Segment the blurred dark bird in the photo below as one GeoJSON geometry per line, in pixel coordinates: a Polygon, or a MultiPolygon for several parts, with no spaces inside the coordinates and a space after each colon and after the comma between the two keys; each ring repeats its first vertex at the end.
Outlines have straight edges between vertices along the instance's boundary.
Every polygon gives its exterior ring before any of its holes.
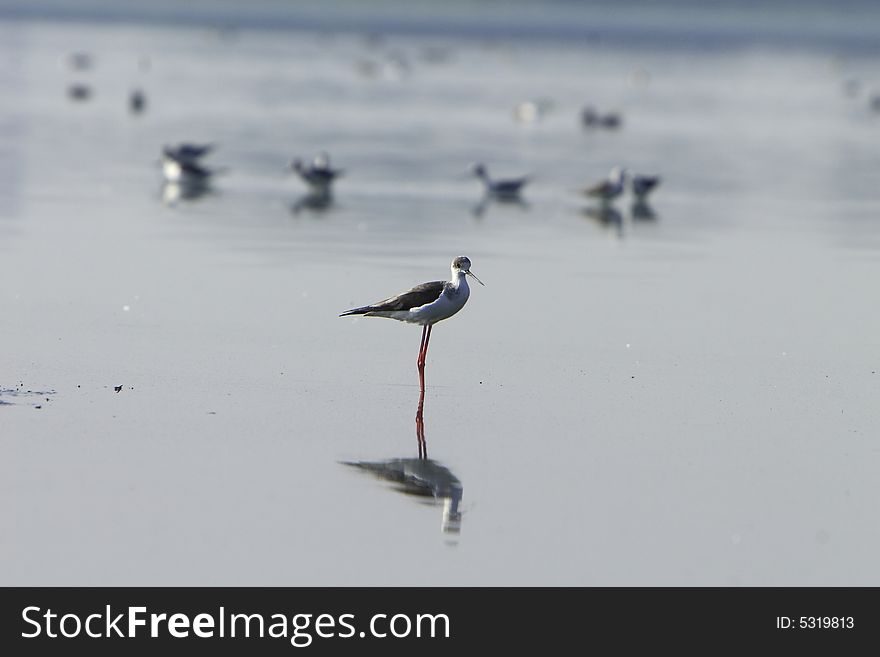
{"type": "Polygon", "coordinates": [[[170,157],[165,157],[162,161],[163,174],[167,182],[183,183],[191,185],[206,184],[213,175],[221,171],[206,168],[194,161],[183,161],[170,157]]]}
{"type": "Polygon", "coordinates": [[[483,182],[485,189],[486,195],[496,198],[501,199],[515,200],[519,198],[521,190],[529,181],[529,177],[525,176],[513,179],[493,180],[489,177],[486,167],[480,163],[476,163],[471,166],[471,172],[483,182]]]}
{"type": "Polygon", "coordinates": [[[626,170],[618,166],[616,166],[611,169],[607,178],[581,191],[587,196],[600,199],[603,203],[607,203],[615,199],[624,191],[624,187],[626,176],[626,170]]]}
{"type": "Polygon", "coordinates": [[[176,146],[165,145],[163,148],[163,158],[172,159],[181,162],[195,163],[210,152],[216,147],[212,143],[205,144],[181,143],[176,146]]]}
{"type": "Polygon", "coordinates": [[[299,158],[293,160],[290,164],[291,169],[296,172],[305,183],[311,187],[314,191],[322,193],[328,193],[331,186],[335,179],[339,177],[343,174],[343,170],[331,168],[329,154],[321,152],[315,157],[310,165],[306,166],[299,158]]]}
{"type": "Polygon", "coordinates": [[[80,83],[74,83],[69,86],[67,90],[68,95],[72,100],[81,101],[88,100],[92,94],[92,89],[87,85],[80,83]]]}
{"type": "Polygon", "coordinates": [[[129,109],[134,114],[138,114],[144,111],[146,106],[146,97],[142,90],[136,89],[129,95],[129,109]]]}
{"type": "Polygon", "coordinates": [[[872,110],[876,112],[880,112],[880,94],[874,94],[870,99],[870,103],[869,105],[872,110]]]}
{"type": "Polygon", "coordinates": [[[630,180],[631,190],[637,201],[641,202],[645,201],[648,195],[658,186],[661,181],[660,176],[633,175],[630,180]]]}
{"type": "Polygon", "coordinates": [[[586,127],[595,127],[609,129],[615,129],[620,127],[622,123],[622,118],[620,114],[612,112],[605,114],[600,114],[596,109],[591,106],[586,106],[581,113],[581,122],[586,127]]]}
{"type": "Polygon", "coordinates": [[[68,54],[67,58],[67,62],[70,67],[75,70],[86,70],[92,67],[93,63],[93,58],[88,52],[73,52],[68,54]]]}

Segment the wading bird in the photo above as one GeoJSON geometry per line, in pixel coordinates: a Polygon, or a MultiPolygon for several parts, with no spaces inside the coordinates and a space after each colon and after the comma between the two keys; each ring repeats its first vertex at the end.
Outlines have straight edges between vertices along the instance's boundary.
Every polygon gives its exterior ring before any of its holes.
{"type": "Polygon", "coordinates": [[[484,285],[470,270],[471,262],[467,256],[458,256],[451,262],[451,279],[447,281],[435,281],[420,284],[405,292],[370,305],[351,309],[344,312],[338,316],[359,315],[389,318],[405,322],[423,325],[421,343],[417,363],[420,381],[420,390],[424,393],[424,368],[432,326],[438,322],[451,317],[463,308],[469,297],[470,291],[466,276],[470,276],[484,285]]]}
{"type": "Polygon", "coordinates": [[[529,180],[528,176],[514,179],[496,180],[490,179],[486,167],[482,164],[479,163],[472,165],[471,170],[475,176],[481,179],[485,187],[486,196],[504,200],[514,200],[518,199],[522,189],[529,180]]]}

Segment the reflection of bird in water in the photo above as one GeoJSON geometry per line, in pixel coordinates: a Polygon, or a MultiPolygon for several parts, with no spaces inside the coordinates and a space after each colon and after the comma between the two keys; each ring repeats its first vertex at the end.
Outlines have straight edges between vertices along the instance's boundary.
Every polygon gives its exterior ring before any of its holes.
{"type": "Polygon", "coordinates": [[[442,533],[455,534],[460,533],[461,519],[460,505],[464,489],[459,479],[444,465],[427,457],[427,449],[424,431],[423,408],[425,391],[421,390],[416,418],[416,429],[419,451],[419,458],[397,458],[372,462],[364,461],[342,462],[369,472],[382,479],[393,482],[398,490],[407,494],[428,497],[443,502],[443,513],[441,527],[442,533]]]}
{"type": "Polygon", "coordinates": [[[365,461],[343,462],[344,464],[360,468],[386,480],[394,482],[400,491],[408,494],[432,497],[436,500],[442,500],[444,505],[442,523],[441,527],[443,532],[456,534],[460,532],[461,514],[459,510],[463,490],[461,483],[450,470],[438,462],[430,459],[414,458],[395,458],[382,461],[370,462],[365,461]]]}
{"type": "Polygon", "coordinates": [[[313,191],[329,193],[330,188],[335,179],[339,177],[343,174],[343,170],[339,169],[333,169],[330,165],[329,155],[325,153],[320,153],[314,158],[312,163],[308,166],[304,165],[300,159],[295,159],[291,162],[290,166],[313,191]]]}
{"type": "Polygon", "coordinates": [[[515,106],[513,111],[514,117],[518,122],[526,124],[534,123],[540,121],[552,108],[554,104],[552,100],[544,98],[534,100],[530,100],[519,103],[515,106]]]}
{"type": "Polygon", "coordinates": [[[587,207],[582,210],[583,215],[595,221],[605,228],[613,230],[618,237],[624,237],[624,221],[623,216],[615,207],[608,205],[604,205],[599,207],[587,207]]]}
{"type": "Polygon", "coordinates": [[[144,93],[141,89],[136,89],[129,95],[129,108],[132,114],[139,114],[143,112],[146,106],[146,97],[144,93]]]}
{"type": "Polygon", "coordinates": [[[169,206],[175,206],[180,200],[187,201],[196,200],[208,194],[214,193],[209,181],[198,181],[184,182],[166,181],[162,187],[161,194],[163,203],[169,206]]]}
{"type": "Polygon", "coordinates": [[[607,178],[597,183],[582,190],[582,193],[590,197],[599,199],[604,205],[615,199],[624,191],[624,185],[627,171],[619,166],[614,166],[610,171],[607,178]]]}
{"type": "Polygon", "coordinates": [[[340,314],[340,316],[359,315],[382,317],[423,325],[423,329],[419,354],[417,361],[420,381],[420,389],[424,391],[424,368],[432,326],[437,323],[454,315],[463,308],[469,297],[470,291],[466,276],[470,276],[483,285],[481,281],[470,271],[471,261],[465,256],[458,256],[451,262],[451,279],[447,281],[435,281],[421,284],[405,292],[370,305],[351,309],[340,314]]]}
{"type": "Polygon", "coordinates": [[[599,113],[593,106],[585,106],[581,113],[581,122],[586,127],[595,127],[607,129],[616,129],[620,127],[622,123],[622,118],[619,113],[611,112],[604,114],[599,113]]]}
{"type": "Polygon", "coordinates": [[[317,212],[323,212],[331,207],[333,203],[333,196],[329,189],[313,190],[299,197],[290,207],[291,212],[296,215],[305,209],[317,212]]]}
{"type": "Polygon", "coordinates": [[[531,207],[527,202],[518,196],[509,198],[505,197],[496,197],[488,195],[484,195],[481,199],[471,210],[473,216],[479,219],[483,217],[488,209],[492,204],[497,203],[507,206],[515,206],[523,210],[527,210],[531,207]]]}
{"type": "Polygon", "coordinates": [[[482,163],[477,163],[471,166],[472,173],[482,181],[484,185],[486,195],[498,200],[514,200],[518,199],[523,188],[530,179],[526,176],[514,179],[492,180],[489,176],[486,168],[482,163]]]}
{"type": "Polygon", "coordinates": [[[91,97],[92,93],[91,87],[83,83],[74,83],[69,86],[67,91],[70,99],[78,101],[83,101],[87,100],[91,97]]]}
{"type": "Polygon", "coordinates": [[[630,213],[633,220],[646,221],[652,221],[657,219],[657,216],[655,212],[648,202],[644,200],[637,200],[632,203],[630,210],[630,213]]]}
{"type": "Polygon", "coordinates": [[[660,176],[636,175],[632,175],[630,182],[631,190],[636,200],[640,202],[644,202],[649,194],[658,186],[661,181],[660,176]]]}

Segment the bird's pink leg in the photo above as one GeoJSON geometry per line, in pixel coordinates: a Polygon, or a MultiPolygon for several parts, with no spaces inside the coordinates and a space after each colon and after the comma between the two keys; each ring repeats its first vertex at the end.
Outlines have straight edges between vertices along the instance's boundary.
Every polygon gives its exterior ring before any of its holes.
{"type": "Polygon", "coordinates": [[[416,416],[416,429],[419,453],[419,459],[427,459],[427,453],[425,436],[423,415],[424,395],[424,387],[421,388],[420,393],[416,416]]]}
{"type": "Polygon", "coordinates": [[[421,340],[419,353],[417,361],[417,366],[419,374],[420,384],[420,390],[423,395],[425,388],[424,381],[424,372],[426,343],[426,338],[429,329],[428,325],[424,325],[421,340]]]}
{"type": "Polygon", "coordinates": [[[421,370],[425,365],[425,338],[428,334],[428,329],[427,325],[422,327],[422,340],[419,344],[419,357],[416,363],[421,370]]]}
{"type": "Polygon", "coordinates": [[[427,333],[425,338],[423,354],[422,361],[422,365],[424,366],[426,359],[430,337],[431,337],[432,325],[429,324],[427,327],[427,333]]]}
{"type": "Polygon", "coordinates": [[[432,325],[426,325],[423,331],[423,338],[417,363],[420,381],[420,389],[423,394],[425,389],[424,380],[424,370],[429,341],[431,333],[432,325]]]}

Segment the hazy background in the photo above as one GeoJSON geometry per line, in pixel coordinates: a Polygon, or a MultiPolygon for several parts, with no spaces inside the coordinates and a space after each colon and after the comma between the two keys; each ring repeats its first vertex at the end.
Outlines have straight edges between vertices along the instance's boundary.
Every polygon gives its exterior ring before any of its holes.
{"type": "Polygon", "coordinates": [[[880,113],[871,106],[880,89],[880,7],[870,2],[379,2],[0,2],[0,523],[0,582],[6,585],[879,585],[880,307],[876,298],[880,268],[880,113]],[[337,318],[342,311],[448,275],[451,258],[464,253],[483,282],[460,314],[434,328],[428,360],[424,423],[428,456],[461,484],[461,532],[441,532],[442,500],[401,495],[393,486],[339,462],[416,458],[418,328],[381,319],[337,318]],[[205,165],[225,168],[207,193],[190,198],[163,182],[157,162],[163,145],[183,141],[216,143],[205,165]],[[646,213],[635,211],[627,194],[604,213],[578,190],[603,178],[614,164],[663,177],[646,213]],[[286,167],[321,150],[345,171],[327,207],[310,206],[305,187],[286,167]],[[499,177],[532,174],[521,204],[481,203],[482,189],[466,168],[479,160],[499,177]],[[623,116],[619,130],[585,129],[578,116],[586,104],[623,116]],[[518,122],[513,109],[526,100],[547,108],[538,121],[518,122]],[[128,110],[134,88],[148,99],[141,114],[128,110]],[[78,68],[70,53],[89,53],[90,65],[78,68]],[[71,85],[87,87],[88,99],[72,99],[71,85]]]}

